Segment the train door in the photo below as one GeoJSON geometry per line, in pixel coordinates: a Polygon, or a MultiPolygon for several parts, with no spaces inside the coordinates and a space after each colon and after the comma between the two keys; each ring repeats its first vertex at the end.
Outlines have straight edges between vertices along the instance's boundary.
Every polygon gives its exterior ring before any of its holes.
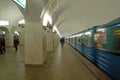
{"type": "Polygon", "coordinates": [[[119,50],[120,52],[120,30],[116,30],[115,33],[115,39],[116,43],[115,41],[115,46],[118,52],[119,50]]]}

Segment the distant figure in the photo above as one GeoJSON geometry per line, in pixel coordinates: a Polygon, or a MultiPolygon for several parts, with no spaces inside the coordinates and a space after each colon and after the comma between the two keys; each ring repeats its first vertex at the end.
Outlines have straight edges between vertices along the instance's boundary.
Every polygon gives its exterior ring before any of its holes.
{"type": "Polygon", "coordinates": [[[5,45],[5,41],[4,36],[1,38],[2,42],[2,52],[6,53],[4,52],[6,52],[5,45]]]}
{"type": "Polygon", "coordinates": [[[18,36],[14,36],[14,43],[15,51],[19,50],[18,49],[19,40],[18,36]]]}
{"type": "Polygon", "coordinates": [[[2,38],[0,38],[0,53],[3,54],[2,47],[2,42],[3,44],[2,38]]]}
{"type": "Polygon", "coordinates": [[[65,41],[63,36],[60,40],[61,46],[63,48],[65,41]]]}

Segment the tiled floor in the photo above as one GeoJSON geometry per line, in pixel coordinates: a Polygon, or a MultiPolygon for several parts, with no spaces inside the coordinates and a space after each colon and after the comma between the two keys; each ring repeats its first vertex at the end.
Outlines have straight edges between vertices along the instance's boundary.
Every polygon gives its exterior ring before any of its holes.
{"type": "MultiPolygon", "coordinates": [[[[71,47],[66,44],[65,45],[63,49],[59,46],[55,50],[53,53],[49,53],[49,59],[48,64],[44,65],[46,66],[39,67],[33,68],[35,67],[25,67],[24,62],[24,50],[23,46],[20,46],[18,52],[15,52],[13,48],[7,48],[7,50],[6,54],[0,55],[0,80],[101,80],[93,74],[83,63],[75,54],[75,52],[71,47]]],[[[107,80],[109,79],[105,79],[103,80],[107,80]]]]}

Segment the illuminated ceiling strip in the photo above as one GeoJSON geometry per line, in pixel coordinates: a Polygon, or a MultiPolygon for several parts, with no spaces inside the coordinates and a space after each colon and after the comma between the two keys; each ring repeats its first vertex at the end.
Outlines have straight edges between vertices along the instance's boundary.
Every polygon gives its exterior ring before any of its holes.
{"type": "Polygon", "coordinates": [[[52,25],[52,20],[51,16],[47,13],[46,12],[43,18],[43,26],[47,26],[48,22],[52,25]]]}
{"type": "Polygon", "coordinates": [[[61,39],[62,37],[56,26],[53,27],[53,32],[55,32],[55,30],[61,39]]]}
{"type": "Polygon", "coordinates": [[[96,31],[103,31],[104,33],[105,29],[106,28],[101,28],[103,29],[99,29],[96,31]]]}
{"type": "Polygon", "coordinates": [[[25,20],[23,19],[19,21],[19,24],[25,24],[25,20]]]}
{"type": "Polygon", "coordinates": [[[5,31],[3,31],[3,34],[5,34],[5,31]]]}
{"type": "Polygon", "coordinates": [[[17,31],[15,31],[14,34],[19,35],[19,32],[17,31]]]}
{"type": "Polygon", "coordinates": [[[0,20],[0,26],[8,26],[9,24],[9,22],[8,21],[0,20]]]}
{"type": "Polygon", "coordinates": [[[88,35],[93,34],[91,32],[87,32],[84,34],[88,35]]]}

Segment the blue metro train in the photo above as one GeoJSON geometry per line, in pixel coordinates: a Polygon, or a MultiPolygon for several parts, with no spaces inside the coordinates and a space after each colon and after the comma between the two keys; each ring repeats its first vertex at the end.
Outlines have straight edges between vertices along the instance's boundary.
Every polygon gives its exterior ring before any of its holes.
{"type": "Polygon", "coordinates": [[[102,25],[96,26],[86,30],[80,32],[70,36],[66,39],[67,43],[71,45],[73,47],[85,57],[95,65],[108,75],[114,80],[120,80],[120,18],[116,19],[108,23],[102,25]]]}

